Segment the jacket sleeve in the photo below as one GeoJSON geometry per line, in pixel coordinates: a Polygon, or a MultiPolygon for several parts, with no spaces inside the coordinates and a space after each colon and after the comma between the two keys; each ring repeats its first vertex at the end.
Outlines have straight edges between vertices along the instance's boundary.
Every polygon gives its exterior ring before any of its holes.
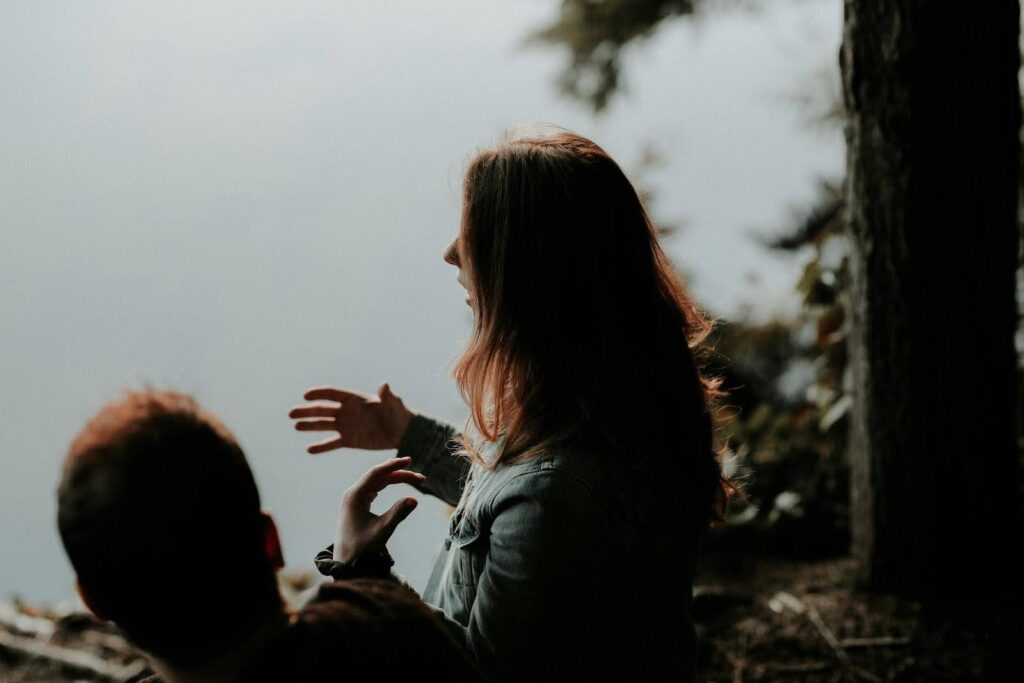
{"type": "Polygon", "coordinates": [[[428,479],[417,488],[440,499],[451,506],[457,506],[471,465],[469,460],[455,454],[457,433],[454,427],[421,415],[415,415],[410,422],[399,444],[397,457],[412,457],[412,463],[409,469],[424,474],[428,479]]]}
{"type": "MultiPolygon", "coordinates": [[[[486,516],[492,519],[487,537],[478,540],[490,544],[467,625],[455,621],[442,611],[434,608],[454,637],[467,646],[486,678],[493,681],[552,680],[579,673],[580,663],[593,658],[607,634],[593,630],[601,623],[595,591],[605,571],[612,563],[613,547],[612,534],[599,501],[588,486],[570,474],[549,468],[525,473],[510,480],[492,499],[486,516]]],[[[317,564],[322,573],[333,575],[329,561],[317,564]]],[[[376,576],[398,578],[382,566],[376,576]]],[[[318,559],[329,560],[331,554],[324,550],[318,559]]],[[[352,578],[356,573],[346,573],[337,577],[352,578]]]]}
{"type": "MultiPolygon", "coordinates": [[[[334,544],[317,553],[314,563],[319,573],[336,581],[342,581],[358,579],[373,579],[396,582],[416,596],[420,597],[413,587],[399,574],[393,568],[394,561],[388,551],[345,563],[333,559],[334,544]],[[361,559],[370,561],[358,561],[361,559]]],[[[451,618],[442,610],[428,603],[424,603],[438,618],[456,642],[470,652],[467,629],[451,618]]]]}
{"type": "Polygon", "coordinates": [[[549,467],[518,476],[505,485],[492,502],[489,548],[477,586],[477,593],[463,637],[486,676],[494,680],[526,680],[540,678],[553,680],[577,670],[580,662],[593,657],[604,634],[593,631],[599,622],[595,592],[603,572],[611,563],[611,531],[602,514],[603,508],[590,488],[574,476],[549,467]]]}

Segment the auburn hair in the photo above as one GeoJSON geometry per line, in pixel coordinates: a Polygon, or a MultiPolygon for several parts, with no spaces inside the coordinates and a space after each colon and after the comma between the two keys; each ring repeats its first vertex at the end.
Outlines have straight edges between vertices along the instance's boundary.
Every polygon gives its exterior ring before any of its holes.
{"type": "Polygon", "coordinates": [[[458,249],[476,304],[473,334],[452,372],[471,414],[462,450],[486,468],[527,459],[566,441],[579,440],[634,460],[653,472],[666,463],[681,474],[691,490],[687,496],[710,519],[720,519],[732,488],[723,473],[713,435],[712,404],[719,394],[718,381],[703,374],[698,359],[714,323],[698,309],[660,246],[656,230],[635,189],[615,161],[595,142],[566,130],[513,130],[499,146],[478,153],[466,169],[458,249]],[[481,456],[481,440],[497,447],[491,458],[481,456]]]}
{"type": "Polygon", "coordinates": [[[281,609],[274,569],[266,558],[259,492],[241,447],[223,424],[186,394],[148,389],[129,393],[102,408],[82,429],[68,451],[58,492],[58,529],[83,592],[140,647],[178,665],[204,662],[239,645],[264,616],[281,609]],[[241,569],[227,582],[212,580],[207,562],[220,556],[241,569]]]}

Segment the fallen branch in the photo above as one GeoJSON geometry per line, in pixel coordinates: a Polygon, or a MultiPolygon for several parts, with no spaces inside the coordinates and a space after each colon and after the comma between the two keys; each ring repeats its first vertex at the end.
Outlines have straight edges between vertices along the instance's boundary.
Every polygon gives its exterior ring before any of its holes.
{"type": "Polygon", "coordinates": [[[733,669],[733,675],[732,679],[733,683],[742,683],[743,679],[743,675],[746,667],[746,661],[742,658],[738,658],[734,655],[726,648],[716,641],[712,641],[712,645],[718,649],[733,669]]]}
{"type": "Polygon", "coordinates": [[[845,668],[851,668],[852,664],[845,650],[833,633],[824,622],[816,609],[812,606],[808,605],[806,608],[806,613],[808,617],[831,648],[836,656],[845,668]]]}
{"type": "Polygon", "coordinates": [[[788,592],[779,592],[769,600],[768,607],[779,614],[787,608],[799,614],[805,614],[828,644],[842,665],[844,672],[852,673],[872,683],[883,683],[882,679],[853,664],[843,646],[824,622],[817,610],[812,605],[808,605],[788,592]]]}
{"type": "Polygon", "coordinates": [[[787,663],[768,663],[765,668],[777,673],[811,673],[823,671],[834,666],[834,663],[825,661],[813,661],[809,662],[787,663]]]}
{"type": "Polygon", "coordinates": [[[909,645],[913,640],[908,637],[874,637],[870,638],[850,638],[840,641],[841,645],[846,649],[880,647],[896,647],[909,645]]]}
{"type": "Polygon", "coordinates": [[[54,622],[48,619],[25,614],[19,611],[15,605],[7,602],[0,602],[0,625],[12,631],[39,637],[48,637],[53,634],[55,627],[54,622]]]}
{"type": "Polygon", "coordinates": [[[103,680],[114,681],[119,683],[139,674],[146,666],[140,661],[126,665],[111,664],[90,653],[63,647],[56,646],[31,638],[12,635],[0,629],[0,649],[27,659],[37,659],[47,661],[78,675],[84,675],[103,680]]]}

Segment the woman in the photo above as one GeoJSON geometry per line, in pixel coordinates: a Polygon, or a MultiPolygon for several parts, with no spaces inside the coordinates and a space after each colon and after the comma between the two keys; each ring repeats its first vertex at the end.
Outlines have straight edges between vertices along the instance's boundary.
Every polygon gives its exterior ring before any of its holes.
{"type": "Polygon", "coordinates": [[[695,640],[689,614],[694,567],[701,538],[710,521],[720,516],[729,490],[713,445],[711,405],[716,385],[702,376],[695,352],[710,329],[669,264],[636,191],[614,161],[594,142],[566,131],[519,135],[477,155],[466,172],[461,228],[444,259],[457,268],[474,314],[473,334],[452,372],[472,414],[465,433],[407,409],[385,383],[376,396],[329,388],[311,389],[305,399],[331,402],[292,409],[298,430],[333,431],[338,435],[309,447],[311,453],[343,447],[398,450],[399,458],[378,467],[347,493],[333,559],[372,558],[416,501],[405,498],[380,518],[369,513],[369,500],[388,483],[409,482],[455,506],[444,551],[424,597],[452,619],[486,674],[497,679],[611,678],[692,680],[695,668],[695,640]]]}

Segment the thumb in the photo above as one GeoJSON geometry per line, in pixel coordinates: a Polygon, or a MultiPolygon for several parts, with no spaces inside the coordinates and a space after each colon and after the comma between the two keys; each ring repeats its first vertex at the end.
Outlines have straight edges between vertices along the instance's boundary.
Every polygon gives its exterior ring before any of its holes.
{"type": "Polygon", "coordinates": [[[418,501],[414,498],[405,498],[395,503],[386,513],[380,516],[381,540],[386,543],[400,523],[406,519],[409,515],[418,505],[418,501]]]}
{"type": "Polygon", "coordinates": [[[390,388],[389,383],[385,382],[380,387],[378,391],[379,398],[383,401],[394,398],[394,394],[392,392],[390,388]]]}

